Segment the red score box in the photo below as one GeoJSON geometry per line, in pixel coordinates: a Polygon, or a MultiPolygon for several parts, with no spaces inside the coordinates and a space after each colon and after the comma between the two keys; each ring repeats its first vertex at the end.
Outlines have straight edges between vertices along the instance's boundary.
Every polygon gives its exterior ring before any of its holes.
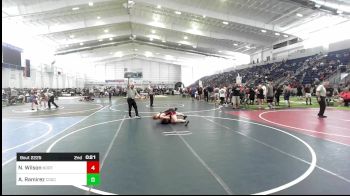
{"type": "Polygon", "coordinates": [[[88,161],[87,164],[87,173],[99,173],[99,162],[97,161],[88,161]]]}

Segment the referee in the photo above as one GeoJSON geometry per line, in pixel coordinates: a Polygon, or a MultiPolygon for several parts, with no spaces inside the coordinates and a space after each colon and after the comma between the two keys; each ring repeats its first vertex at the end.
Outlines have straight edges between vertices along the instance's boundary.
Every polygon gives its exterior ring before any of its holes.
{"type": "Polygon", "coordinates": [[[328,87],[328,81],[324,81],[323,84],[321,84],[317,87],[316,92],[317,100],[320,106],[320,109],[318,114],[319,118],[325,118],[328,116],[324,116],[324,114],[326,107],[326,100],[325,102],[326,96],[326,87],[328,87]]]}
{"type": "Polygon", "coordinates": [[[127,92],[127,99],[129,110],[129,116],[131,119],[131,111],[132,107],[134,107],[136,116],[134,117],[137,118],[141,118],[138,114],[137,104],[136,104],[135,100],[135,96],[141,97],[136,90],[135,88],[134,90],[134,85],[132,84],[130,85],[129,86],[127,92]]]}

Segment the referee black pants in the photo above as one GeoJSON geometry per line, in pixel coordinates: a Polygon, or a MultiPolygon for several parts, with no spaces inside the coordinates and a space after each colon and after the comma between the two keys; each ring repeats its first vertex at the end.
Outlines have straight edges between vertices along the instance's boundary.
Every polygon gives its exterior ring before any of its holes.
{"type": "Polygon", "coordinates": [[[48,106],[50,110],[51,106],[51,102],[57,109],[58,107],[54,101],[54,98],[56,97],[52,96],[51,96],[48,101],[48,106]]]}
{"type": "Polygon", "coordinates": [[[324,114],[326,107],[326,102],[325,97],[320,97],[320,101],[318,102],[320,106],[320,110],[319,111],[318,116],[324,116],[324,114]]]}
{"type": "Polygon", "coordinates": [[[130,98],[127,99],[129,110],[129,115],[131,118],[131,111],[132,107],[134,107],[136,116],[138,116],[138,112],[137,105],[134,99],[130,98]]]}
{"type": "Polygon", "coordinates": [[[150,95],[150,107],[153,107],[154,95],[150,95]]]}

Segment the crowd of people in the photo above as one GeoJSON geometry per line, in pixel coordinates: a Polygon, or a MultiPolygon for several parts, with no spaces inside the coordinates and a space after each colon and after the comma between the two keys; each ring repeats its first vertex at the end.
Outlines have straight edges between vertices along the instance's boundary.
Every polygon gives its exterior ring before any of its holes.
{"type": "MultiPolygon", "coordinates": [[[[342,68],[349,69],[350,57],[350,49],[346,50],[338,51],[325,54],[321,53],[311,56],[288,60],[283,60],[279,62],[270,63],[227,72],[207,76],[200,79],[203,82],[204,86],[228,86],[231,84],[236,82],[236,76],[239,74],[242,78],[242,83],[253,85],[257,85],[267,80],[267,78],[273,78],[276,84],[288,82],[293,89],[298,85],[313,84],[328,78],[342,68]]],[[[191,85],[191,87],[197,86],[198,81],[191,85]]]]}
{"type": "MultiPolygon", "coordinates": [[[[255,86],[253,85],[238,84],[234,83],[227,86],[223,85],[219,86],[193,87],[185,89],[183,93],[188,93],[188,95],[192,97],[192,100],[201,100],[227,106],[231,104],[234,109],[238,109],[242,107],[246,107],[249,105],[258,105],[258,108],[262,108],[266,102],[267,106],[271,109],[281,105],[282,97],[287,107],[291,107],[290,101],[290,97],[294,96],[298,97],[299,101],[304,100],[306,105],[312,105],[315,101],[312,97],[316,96],[318,83],[312,85],[308,84],[304,85],[301,84],[293,85],[287,83],[282,85],[278,85],[274,84],[273,80],[269,80],[266,82],[262,82],[255,86]]],[[[328,85],[326,88],[326,97],[325,101],[328,106],[333,106],[340,105],[349,106],[350,96],[349,90],[350,84],[335,86],[328,85]]]]}
{"type": "Polygon", "coordinates": [[[51,104],[55,105],[56,110],[59,106],[55,103],[55,96],[57,99],[57,91],[48,89],[35,89],[37,88],[29,89],[4,88],[6,89],[2,89],[2,99],[3,105],[11,105],[18,104],[22,103],[22,104],[27,102],[31,103],[31,109],[34,110],[40,110],[51,109],[51,104]]]}
{"type": "MultiPolygon", "coordinates": [[[[271,96],[274,97],[273,101],[275,106],[280,104],[280,98],[282,95],[289,108],[290,106],[289,96],[298,96],[300,101],[303,96],[307,105],[312,103],[312,96],[316,96],[316,90],[317,84],[324,80],[326,80],[335,73],[344,72],[350,70],[350,49],[324,54],[320,53],[316,55],[278,62],[236,70],[204,77],[200,79],[202,83],[202,87],[198,87],[199,80],[189,86],[185,91],[194,99],[202,99],[203,96],[206,101],[217,101],[221,104],[225,103],[229,103],[233,104],[233,108],[238,108],[243,104],[258,104],[261,108],[263,102],[271,103],[271,96]],[[242,80],[241,82],[236,81],[237,76],[241,76],[242,80]]],[[[344,105],[348,106],[348,95],[349,82],[343,84],[327,86],[327,94],[326,101],[327,105],[332,105],[335,100],[344,105]]],[[[268,104],[271,109],[272,104],[268,104]]]]}

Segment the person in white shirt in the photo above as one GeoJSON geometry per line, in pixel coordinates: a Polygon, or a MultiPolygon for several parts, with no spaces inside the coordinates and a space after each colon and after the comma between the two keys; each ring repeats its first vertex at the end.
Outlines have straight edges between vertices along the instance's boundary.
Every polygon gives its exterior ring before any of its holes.
{"type": "Polygon", "coordinates": [[[264,96],[263,103],[267,97],[267,88],[265,84],[263,84],[261,88],[263,89],[263,94],[264,96]]]}
{"type": "Polygon", "coordinates": [[[329,84],[329,82],[328,81],[324,81],[323,83],[318,86],[316,90],[316,94],[317,100],[320,106],[320,109],[318,114],[319,118],[325,118],[328,116],[324,116],[324,114],[326,107],[326,88],[329,84]]]}
{"type": "Polygon", "coordinates": [[[219,90],[220,104],[223,105],[225,98],[226,93],[226,89],[227,88],[223,87],[219,90]]]}
{"type": "Polygon", "coordinates": [[[131,119],[131,112],[132,106],[135,110],[135,114],[136,114],[135,118],[141,118],[138,113],[138,110],[137,105],[135,101],[136,96],[137,97],[141,97],[137,91],[138,90],[134,89],[134,85],[132,84],[130,85],[128,85],[127,96],[127,100],[129,111],[129,116],[131,119]]]}

